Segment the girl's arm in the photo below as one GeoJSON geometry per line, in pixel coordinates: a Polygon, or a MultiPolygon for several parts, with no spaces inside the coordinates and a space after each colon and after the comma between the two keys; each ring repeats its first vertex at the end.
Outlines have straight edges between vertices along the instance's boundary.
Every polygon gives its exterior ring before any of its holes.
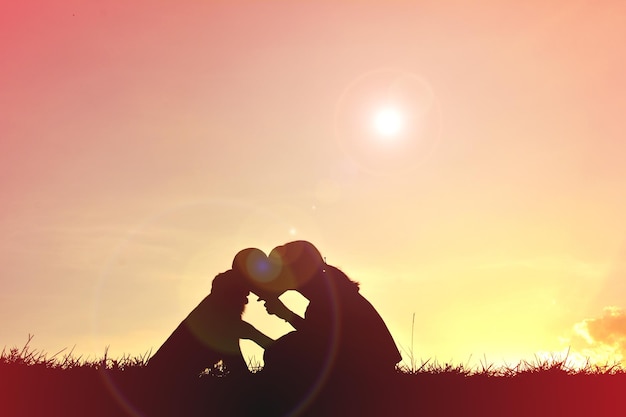
{"type": "Polygon", "coordinates": [[[276,298],[268,298],[265,302],[265,307],[268,313],[274,315],[281,318],[289,323],[297,330],[302,327],[304,320],[303,318],[293,312],[287,307],[284,304],[280,299],[276,298]]]}
{"type": "Polygon", "coordinates": [[[257,329],[252,325],[246,321],[242,321],[242,330],[241,339],[248,339],[254,341],[258,345],[264,349],[265,349],[275,341],[257,329]]]}

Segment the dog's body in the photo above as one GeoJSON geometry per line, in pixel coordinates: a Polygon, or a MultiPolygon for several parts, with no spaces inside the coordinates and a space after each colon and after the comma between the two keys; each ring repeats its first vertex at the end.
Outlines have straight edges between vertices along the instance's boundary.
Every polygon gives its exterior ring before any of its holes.
{"type": "Polygon", "coordinates": [[[153,369],[157,369],[171,377],[190,377],[197,376],[203,371],[221,361],[229,372],[235,374],[241,374],[248,371],[239,346],[239,340],[244,331],[244,323],[241,318],[241,313],[225,310],[223,303],[216,300],[215,296],[209,295],[184,319],[150,360],[148,366],[153,369]]]}
{"type": "Polygon", "coordinates": [[[213,282],[212,291],[179,325],[148,362],[148,367],[171,378],[192,378],[221,361],[227,372],[233,375],[240,375],[248,373],[248,368],[243,358],[239,343],[240,338],[251,339],[263,346],[272,341],[242,319],[242,314],[247,303],[248,289],[233,272],[229,272],[218,275],[213,282]]]}

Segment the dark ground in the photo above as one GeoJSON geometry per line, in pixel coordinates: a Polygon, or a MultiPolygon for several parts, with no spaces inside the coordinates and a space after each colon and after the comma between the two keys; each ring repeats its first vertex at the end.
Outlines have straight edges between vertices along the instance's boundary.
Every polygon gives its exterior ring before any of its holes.
{"type": "Polygon", "coordinates": [[[510,376],[495,375],[488,372],[469,374],[452,370],[396,374],[372,380],[347,376],[325,382],[324,389],[308,397],[309,401],[289,400],[297,397],[297,384],[271,381],[260,372],[238,381],[228,377],[203,376],[188,383],[173,385],[139,367],[133,367],[123,370],[98,369],[96,365],[65,368],[0,362],[0,416],[143,416],[327,416],[608,416],[626,416],[626,374],[622,372],[574,373],[555,367],[523,372],[510,376]]]}

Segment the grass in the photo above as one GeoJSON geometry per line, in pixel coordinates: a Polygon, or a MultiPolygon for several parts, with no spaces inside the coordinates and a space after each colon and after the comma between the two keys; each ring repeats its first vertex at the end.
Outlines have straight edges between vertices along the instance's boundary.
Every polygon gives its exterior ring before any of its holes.
{"type": "MultiPolygon", "coordinates": [[[[602,416],[626,415],[626,407],[620,399],[626,387],[626,371],[618,364],[590,365],[577,368],[570,365],[566,357],[537,358],[531,362],[523,361],[513,366],[496,367],[484,360],[474,367],[463,364],[440,363],[436,360],[412,361],[385,380],[355,381],[346,376],[340,383],[327,382],[330,388],[317,394],[298,415],[311,416],[357,415],[362,416],[398,415],[443,416],[602,416]]],[[[264,396],[260,392],[270,393],[276,402],[281,403],[280,384],[261,380],[263,373],[251,374],[247,380],[232,381],[221,368],[184,384],[167,382],[167,376],[149,374],[146,365],[150,353],[136,357],[109,358],[106,352],[101,359],[89,360],[74,356],[71,350],[48,355],[31,347],[32,335],[22,348],[3,349],[0,355],[0,415],[17,416],[200,416],[284,415],[269,407],[263,407],[264,396]],[[272,391],[263,390],[270,386],[272,391]]]]}
{"type": "Polygon", "coordinates": [[[68,353],[66,348],[50,356],[44,352],[31,347],[33,336],[29,334],[26,342],[22,348],[14,347],[7,349],[5,346],[0,354],[0,366],[17,366],[21,365],[38,368],[59,369],[68,369],[85,368],[115,370],[123,370],[131,368],[146,366],[151,352],[138,356],[125,355],[117,359],[108,358],[108,347],[105,348],[104,354],[101,359],[91,360],[85,359],[81,356],[77,356],[73,355],[73,348],[68,353]]]}
{"type": "Polygon", "coordinates": [[[413,360],[410,366],[404,365],[399,366],[399,372],[410,375],[423,374],[454,374],[469,377],[473,376],[490,377],[513,377],[531,374],[560,373],[566,375],[626,375],[626,369],[618,362],[598,364],[588,361],[582,366],[576,366],[568,361],[567,355],[563,358],[554,355],[548,359],[536,357],[533,361],[522,360],[515,365],[506,365],[498,367],[486,361],[481,361],[479,365],[472,367],[467,364],[460,364],[440,363],[436,360],[422,360],[419,365],[413,360]]]}

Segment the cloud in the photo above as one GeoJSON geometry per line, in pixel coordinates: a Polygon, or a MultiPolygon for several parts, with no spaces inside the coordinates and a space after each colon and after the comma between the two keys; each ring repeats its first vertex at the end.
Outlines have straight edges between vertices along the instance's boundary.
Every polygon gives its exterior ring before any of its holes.
{"type": "Polygon", "coordinates": [[[610,306],[604,308],[602,317],[585,319],[573,326],[574,333],[571,339],[568,339],[574,353],[588,359],[592,363],[602,364],[603,363],[609,363],[622,362],[626,355],[626,311],[620,307],[610,306]]]}

